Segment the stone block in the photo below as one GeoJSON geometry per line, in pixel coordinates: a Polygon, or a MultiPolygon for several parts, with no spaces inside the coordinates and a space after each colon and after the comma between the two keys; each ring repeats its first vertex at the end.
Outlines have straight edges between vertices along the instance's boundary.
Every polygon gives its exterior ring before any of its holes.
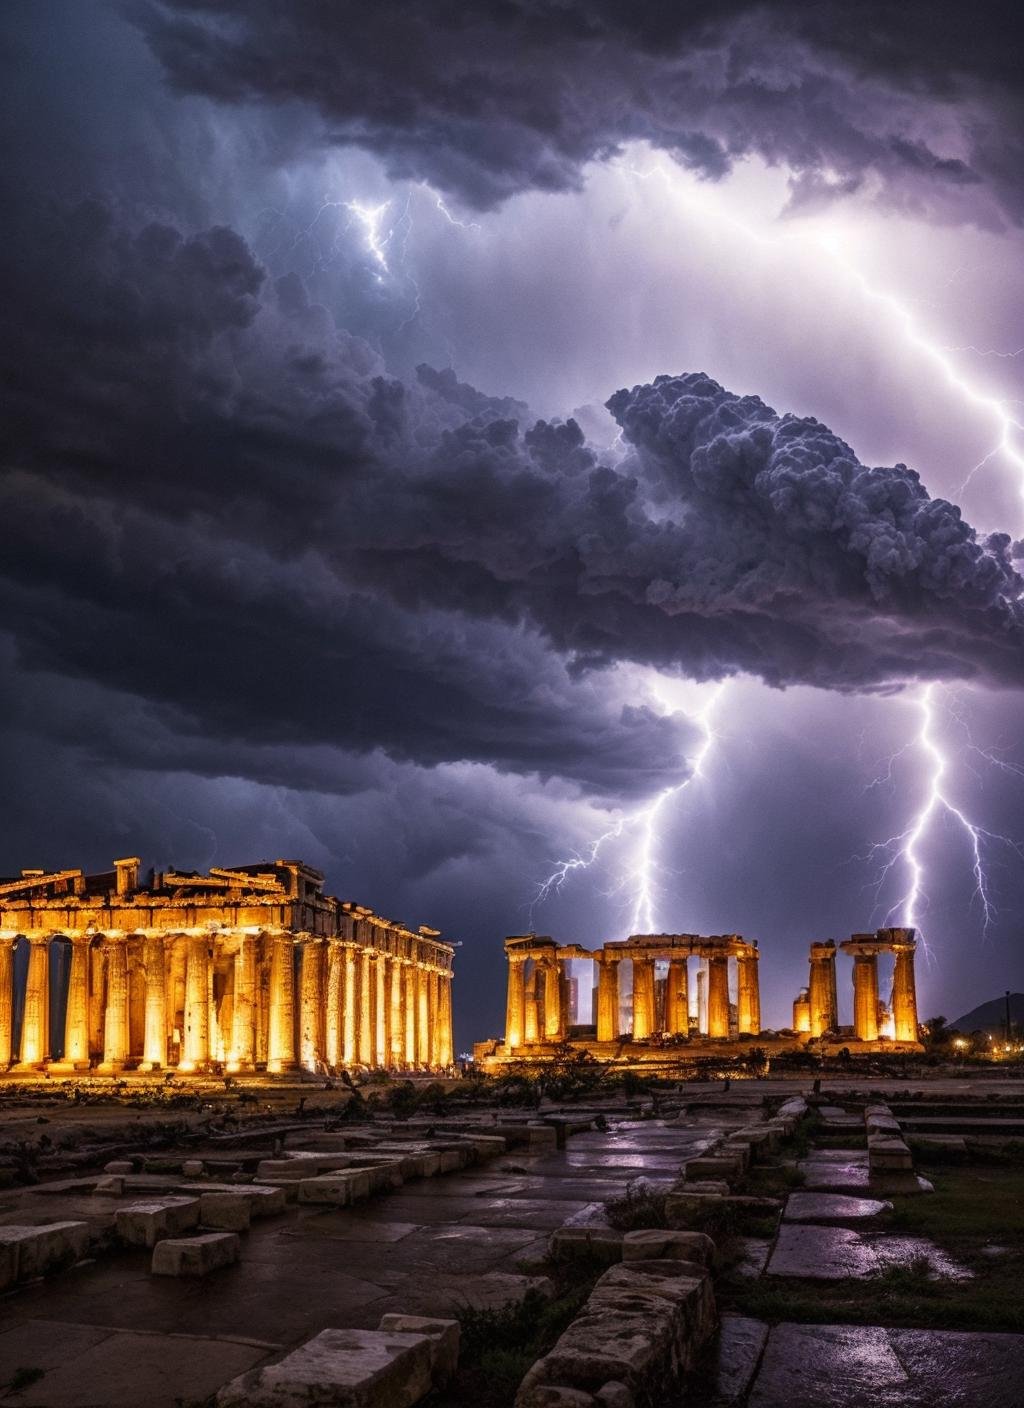
{"type": "Polygon", "coordinates": [[[726,1200],[722,1195],[713,1193],[676,1191],[666,1195],[666,1219],[671,1229],[689,1229],[695,1220],[716,1208],[721,1208],[726,1200]]]}
{"type": "Polygon", "coordinates": [[[595,1396],[596,1403],[602,1408],[635,1408],[636,1398],[629,1388],[621,1382],[612,1381],[602,1386],[597,1392],[595,1396]]]}
{"type": "Polygon", "coordinates": [[[457,1320],[389,1313],[382,1317],[378,1327],[380,1331],[422,1335],[432,1342],[432,1377],[435,1388],[440,1388],[449,1382],[457,1370],[460,1338],[460,1326],[457,1320]]]}
{"type": "Polygon", "coordinates": [[[288,1188],[284,1186],[276,1186],[255,1184],[207,1183],[198,1184],[184,1183],[175,1189],[176,1193],[200,1197],[208,1193],[225,1193],[244,1199],[248,1202],[251,1218],[277,1215],[285,1211],[288,1188]]]}
{"type": "Polygon", "coordinates": [[[344,1153],[306,1153],[298,1152],[291,1157],[261,1160],[257,1167],[256,1176],[259,1181],[301,1180],[323,1172],[328,1172],[349,1166],[351,1156],[344,1153]]]}
{"type": "Polygon", "coordinates": [[[688,1161],[685,1167],[685,1178],[687,1183],[711,1178],[731,1181],[740,1177],[743,1171],[743,1164],[738,1154],[729,1154],[698,1158],[688,1161]]]}
{"type": "Polygon", "coordinates": [[[200,1224],[207,1228],[225,1231],[237,1232],[249,1230],[251,1218],[251,1201],[242,1192],[211,1191],[200,1194],[200,1224]]]}
{"type": "Polygon", "coordinates": [[[191,1178],[198,1178],[203,1176],[205,1172],[205,1166],[202,1160],[185,1160],[182,1165],[182,1173],[184,1177],[191,1178]]]}
{"type": "Polygon", "coordinates": [[[450,1149],[438,1150],[440,1162],[439,1173],[455,1172],[466,1166],[466,1154],[464,1150],[450,1149]]]}
{"type": "Polygon", "coordinates": [[[431,1390],[435,1346],[426,1335],[377,1330],[326,1329],[276,1363],[256,1368],[234,1379],[220,1390],[216,1399],[217,1408],[292,1408],[300,1404],[313,1408],[410,1408],[431,1390]]]}
{"type": "Polygon", "coordinates": [[[784,1118],[794,1118],[798,1120],[804,1117],[808,1112],[807,1102],[801,1097],[791,1097],[784,1101],[777,1111],[777,1115],[784,1118]]]}
{"type": "Polygon", "coordinates": [[[642,1262],[653,1260],[676,1260],[695,1263],[709,1269],[714,1265],[716,1247],[712,1238],[700,1232],[679,1230],[652,1229],[627,1232],[622,1238],[622,1259],[624,1263],[642,1262]]]}
{"type": "Polygon", "coordinates": [[[112,1160],[105,1164],[103,1171],[107,1174],[127,1175],[133,1173],[133,1163],[129,1160],[112,1160]]]}
{"type": "Polygon", "coordinates": [[[870,1171],[912,1170],[913,1166],[911,1151],[903,1140],[882,1135],[873,1135],[868,1137],[868,1158],[870,1171]]]}
{"type": "Polygon", "coordinates": [[[371,1176],[369,1170],[346,1169],[301,1180],[298,1185],[298,1201],[304,1204],[324,1204],[336,1206],[346,1206],[370,1196],[371,1186],[371,1176]]]}
{"type": "Polygon", "coordinates": [[[123,1195],[126,1186],[125,1177],[121,1175],[105,1175],[99,1178],[94,1186],[93,1191],[96,1194],[119,1197],[123,1195]]]}
{"type": "Polygon", "coordinates": [[[0,1281],[7,1285],[45,1275],[73,1264],[87,1253],[89,1245],[89,1223],[76,1221],[64,1221],[41,1226],[0,1226],[0,1281]]]}
{"type": "Polygon", "coordinates": [[[481,1158],[487,1158],[494,1157],[507,1152],[507,1141],[501,1135],[477,1134],[472,1134],[472,1142],[481,1158]]]}
{"type": "Polygon", "coordinates": [[[554,1258],[560,1260],[570,1260],[576,1257],[589,1257],[613,1263],[621,1259],[624,1236],[622,1232],[610,1227],[588,1226],[565,1226],[554,1231],[549,1241],[549,1251],[554,1258]]]}
{"type": "Polygon", "coordinates": [[[541,1124],[529,1123],[528,1130],[529,1148],[534,1149],[553,1150],[557,1149],[557,1131],[553,1126],[541,1124]]]}
{"type": "Polygon", "coordinates": [[[153,1248],[157,1242],[194,1228],[198,1225],[200,1213],[200,1201],[198,1197],[168,1197],[134,1203],[115,1212],[115,1230],[120,1241],[126,1245],[153,1248]]]}
{"type": "Polygon", "coordinates": [[[751,1149],[747,1142],[740,1140],[733,1141],[731,1137],[719,1149],[717,1156],[738,1159],[743,1173],[749,1168],[752,1156],[751,1149]]]}
{"type": "Polygon", "coordinates": [[[154,1247],[151,1268],[152,1274],[179,1277],[200,1277],[239,1261],[240,1239],[234,1232],[218,1231],[189,1238],[160,1240],[154,1247]]]}

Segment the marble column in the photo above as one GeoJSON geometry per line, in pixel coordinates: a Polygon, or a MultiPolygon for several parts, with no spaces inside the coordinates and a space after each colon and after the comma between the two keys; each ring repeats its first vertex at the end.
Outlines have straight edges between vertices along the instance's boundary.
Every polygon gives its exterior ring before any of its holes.
{"type": "Polygon", "coordinates": [[[708,973],[706,960],[700,959],[696,976],[697,998],[697,1015],[698,1033],[703,1036],[708,1036],[708,973]]]}
{"type": "Polygon", "coordinates": [[[124,1069],[129,1053],[129,1033],[127,941],[123,938],[112,938],[108,936],[104,942],[106,957],[106,997],[103,1060],[98,1069],[104,1073],[115,1073],[124,1069]]]}
{"type": "Polygon", "coordinates": [[[426,968],[417,967],[417,1050],[418,1064],[423,1068],[429,1068],[431,1061],[431,1042],[428,975],[426,968]]]}
{"type": "Polygon", "coordinates": [[[254,935],[243,933],[238,936],[238,946],[234,956],[234,998],[232,1016],[231,1050],[228,1070],[233,1071],[251,1071],[255,1068],[256,1047],[257,972],[256,967],[256,940],[254,935]]]}
{"type": "Polygon", "coordinates": [[[418,1008],[416,966],[414,961],[408,961],[404,967],[403,976],[405,992],[405,1066],[411,1070],[416,1069],[418,1060],[417,1024],[418,1008]]]}
{"type": "Polygon", "coordinates": [[[598,975],[596,1035],[598,1041],[615,1041],[619,1035],[619,957],[610,957],[603,951],[598,957],[598,975]]]}
{"type": "Polygon", "coordinates": [[[358,1057],[359,1063],[369,1068],[373,1068],[375,1053],[374,1048],[376,1029],[376,976],[373,965],[373,957],[367,949],[362,949],[359,953],[359,983],[360,991],[358,1057]]]}
{"type": "Polygon", "coordinates": [[[710,1038],[729,1038],[729,1030],[728,957],[716,953],[708,958],[708,1034],[710,1038]]]}
{"type": "Polygon", "coordinates": [[[563,1024],[564,1013],[562,983],[562,965],[560,960],[553,958],[542,961],[542,968],[544,979],[544,1030],[545,1040],[557,1042],[563,1039],[566,1033],[563,1024]]]}
{"type": "Polygon", "coordinates": [[[389,962],[389,1065],[395,1069],[402,1069],[405,1064],[405,990],[403,968],[397,957],[393,956],[389,962]]]}
{"type": "Polygon", "coordinates": [[[913,1042],[919,1041],[919,1034],[914,966],[915,942],[911,940],[893,944],[895,959],[893,978],[892,1001],[895,1040],[913,1042]]]}
{"type": "Polygon", "coordinates": [[[325,1059],[329,1069],[336,1070],[343,1064],[344,1042],[344,999],[345,951],[338,941],[331,940],[328,944],[325,1013],[325,1059]]]}
{"type": "Polygon", "coordinates": [[[89,938],[81,934],[71,940],[70,967],[65,1018],[64,1051],[61,1066],[69,1070],[87,1070],[90,1064],[89,1037],[89,938]]]}
{"type": "Polygon", "coordinates": [[[151,1070],[163,1068],[167,1063],[166,973],[164,938],[160,935],[147,935],[143,941],[144,983],[145,981],[143,1060],[140,1069],[151,1070]]]}
{"type": "Polygon", "coordinates": [[[517,1048],[523,1044],[524,1036],[525,994],[525,958],[520,954],[510,952],[507,956],[508,965],[507,1014],[506,1019],[505,1044],[510,1048],[517,1048]]]}
{"type": "Polygon", "coordinates": [[[793,1003],[793,1029],[797,1034],[806,1035],[810,1032],[810,1003],[807,989],[802,989],[793,1003]]]}
{"type": "Polygon", "coordinates": [[[737,960],[737,1027],[739,1035],[758,1035],[761,1029],[759,986],[758,950],[752,950],[739,956],[737,960]]]}
{"type": "Polygon", "coordinates": [[[532,1044],[538,1042],[540,1035],[539,1005],[538,992],[538,975],[539,971],[536,962],[531,962],[529,976],[525,979],[524,1000],[524,1040],[526,1044],[532,1044]]]}
{"type": "Polygon", "coordinates": [[[379,951],[376,963],[376,1013],[375,1036],[375,1065],[380,1068],[386,1068],[389,1063],[390,1052],[389,1027],[390,1005],[390,986],[387,954],[383,951],[379,951]]]}
{"type": "Polygon", "coordinates": [[[654,982],[655,978],[654,960],[650,958],[634,957],[632,961],[633,973],[633,1023],[632,1030],[634,1041],[648,1038],[654,1030],[655,1004],[654,1000],[655,994],[654,982]]]}
{"type": "Polygon", "coordinates": [[[9,1069],[13,1059],[13,987],[14,965],[14,938],[2,938],[0,942],[0,1072],[9,1069]]]}
{"type": "Polygon", "coordinates": [[[342,1056],[343,1064],[347,1067],[356,1063],[358,1059],[359,1039],[359,1014],[360,1006],[358,953],[354,947],[346,946],[344,950],[344,997],[343,1020],[343,1049],[342,1056]]]}
{"type": "Polygon", "coordinates": [[[669,961],[665,995],[665,1027],[668,1033],[680,1037],[689,1038],[689,1001],[687,959],[683,958],[674,958],[669,961]]]}
{"type": "Polygon", "coordinates": [[[279,1073],[294,1070],[297,1064],[295,1050],[295,1023],[294,940],[286,933],[272,936],[270,975],[267,1071],[271,1073],[279,1073]]]}
{"type": "Polygon", "coordinates": [[[300,1065],[306,1070],[314,1073],[322,1070],[324,1057],[323,1028],[324,1006],[324,942],[317,938],[306,938],[301,944],[300,1033],[300,1065]]]}
{"type": "Polygon", "coordinates": [[[810,947],[809,992],[809,1032],[814,1037],[819,1037],[828,1031],[834,1031],[838,1025],[838,1015],[834,1006],[835,982],[835,961],[836,951],[834,943],[812,943],[810,947]]]}
{"type": "Polygon", "coordinates": [[[878,991],[877,956],[875,952],[855,952],[853,975],[854,997],[854,1026],[856,1038],[863,1041],[874,1041],[878,1039],[878,991]]]}
{"type": "Polygon", "coordinates": [[[90,1057],[101,1062],[103,1056],[106,970],[106,957],[103,943],[90,938],[89,947],[89,978],[88,1001],[89,1023],[89,1045],[90,1057]]]}
{"type": "Polygon", "coordinates": [[[438,1048],[438,1064],[443,1070],[453,1065],[454,1059],[451,991],[451,974],[445,973],[440,976],[439,983],[437,1025],[439,1035],[438,1048]]]}
{"type": "Polygon", "coordinates": [[[186,951],[184,1022],[182,1042],[182,1057],[178,1068],[188,1073],[206,1067],[210,1058],[210,987],[209,938],[205,935],[190,935],[187,940],[186,951]]]}

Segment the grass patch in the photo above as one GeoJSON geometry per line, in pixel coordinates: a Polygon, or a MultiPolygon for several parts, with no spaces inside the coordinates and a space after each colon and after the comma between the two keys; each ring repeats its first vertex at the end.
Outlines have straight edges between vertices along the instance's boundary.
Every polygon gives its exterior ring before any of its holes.
{"type": "Polygon", "coordinates": [[[950,1281],[929,1276],[926,1258],[916,1258],[905,1265],[887,1267],[875,1276],[854,1280],[812,1281],[795,1278],[766,1277],[721,1287],[720,1307],[772,1322],[837,1323],[1024,1333],[1024,1298],[1020,1293],[1020,1259],[1024,1249],[1024,1168],[1003,1166],[922,1169],[936,1187],[933,1195],[893,1196],[893,1211],[878,1218],[872,1229],[926,1238],[976,1273],[970,1281],[950,1281]],[[993,1247],[1006,1249],[992,1256],[993,1247]]]}
{"type": "Polygon", "coordinates": [[[666,1193],[653,1190],[645,1180],[638,1179],[629,1181],[622,1196],[605,1202],[607,1222],[614,1228],[624,1232],[641,1229],[664,1228],[668,1226],[666,1210],[666,1193]]]}
{"type": "Polygon", "coordinates": [[[593,1277],[572,1284],[550,1301],[533,1291],[517,1304],[498,1310],[478,1310],[470,1308],[460,1313],[461,1335],[459,1366],[455,1379],[444,1390],[430,1395],[423,1403],[431,1408],[510,1408],[521,1380],[535,1361],[549,1351],[580,1310],[592,1289],[593,1277]]]}

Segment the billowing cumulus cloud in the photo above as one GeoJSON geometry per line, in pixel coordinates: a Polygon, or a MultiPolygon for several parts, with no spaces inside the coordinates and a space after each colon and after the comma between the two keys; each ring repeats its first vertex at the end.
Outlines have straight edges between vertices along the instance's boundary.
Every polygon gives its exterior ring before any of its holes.
{"type": "Polygon", "coordinates": [[[951,219],[991,222],[1024,214],[1012,9],[999,0],[968,11],[936,11],[924,0],[903,4],[759,4],[736,0],[715,4],[535,3],[531,0],[389,4],[371,9],[356,3],[321,4],[318,0],[150,0],[135,13],[174,86],[230,104],[300,105],[314,116],[318,141],[364,147],[381,156],[394,176],[424,179],[478,207],[489,207],[524,189],[563,190],[579,184],[585,163],[643,139],[712,180],[724,176],[738,159],[753,154],[792,170],[794,205],[831,200],[871,187],[885,202],[951,219]],[[977,187],[990,186],[994,198],[986,209],[977,187]]]}

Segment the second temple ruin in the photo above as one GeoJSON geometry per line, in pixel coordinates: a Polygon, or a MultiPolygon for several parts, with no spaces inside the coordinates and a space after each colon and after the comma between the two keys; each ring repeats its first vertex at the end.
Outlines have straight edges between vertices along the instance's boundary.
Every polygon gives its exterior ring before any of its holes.
{"type": "Polygon", "coordinates": [[[856,934],[838,946],[832,941],[811,943],[808,985],[794,1002],[792,1030],[765,1034],[761,1023],[758,946],[737,934],[709,936],[686,934],[635,935],[591,950],[575,944],[560,945],[548,936],[512,936],[505,941],[508,977],[505,1041],[478,1044],[477,1055],[488,1066],[516,1059],[538,1059],[566,1040],[605,1060],[626,1054],[638,1059],[663,1052],[666,1045],[710,1043],[710,1049],[721,1050],[721,1044],[762,1036],[789,1046],[810,1041],[856,1043],[858,1049],[920,1049],[914,975],[915,930],[889,927],[870,934],[856,934]],[[852,1030],[840,1027],[836,972],[837,951],[853,957],[854,1020],[852,1030]],[[886,1006],[879,999],[878,957],[892,953],[894,964],[891,1002],[886,1006]]]}

